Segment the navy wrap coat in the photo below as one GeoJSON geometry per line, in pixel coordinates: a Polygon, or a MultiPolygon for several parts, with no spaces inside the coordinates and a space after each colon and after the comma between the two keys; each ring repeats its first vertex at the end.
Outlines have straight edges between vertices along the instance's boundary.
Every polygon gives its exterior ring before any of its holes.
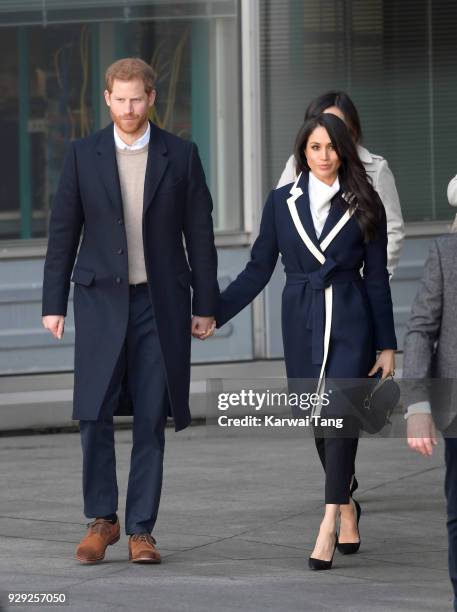
{"type": "Polygon", "coordinates": [[[397,348],[391,294],[387,269],[387,235],[385,210],[378,197],[379,223],[376,237],[366,244],[355,214],[344,224],[323,253],[320,245],[347,211],[348,204],[341,190],[332,199],[329,213],[318,241],[311,215],[308,191],[308,173],[303,172],[296,185],[301,189],[301,195],[295,199],[295,206],[302,225],[312,242],[325,257],[325,263],[321,264],[307,247],[296,229],[287,202],[291,195],[292,183],[271,192],[264,206],[259,235],[252,248],[250,259],[245,268],[231,284],[221,293],[216,314],[217,326],[221,326],[252,301],[268,283],[280,254],[284,266],[285,284],[282,295],[282,330],[287,376],[291,378],[319,378],[323,360],[325,317],[324,292],[331,284],[333,293],[331,315],[331,328],[328,355],[325,364],[325,377],[352,378],[366,377],[374,364],[377,350],[397,348]]]}
{"type": "MultiPolygon", "coordinates": [[[[104,129],[88,137],[71,143],[64,164],[50,219],[48,246],[44,269],[42,315],[66,315],[70,281],[74,281],[75,348],[74,419],[96,420],[126,336],[129,308],[128,254],[121,193],[116,158],[112,123],[104,129]]],[[[212,202],[196,146],[151,124],[151,130],[145,179],[142,228],[148,287],[155,314],[168,387],[169,412],[174,418],[176,431],[185,428],[190,422],[189,399],[190,373],[191,313],[202,316],[214,316],[218,293],[216,253],[211,213],[212,202]],[[191,305],[191,284],[194,289],[191,305]]],[[[132,407],[124,378],[117,415],[131,414],[132,407]]]]}

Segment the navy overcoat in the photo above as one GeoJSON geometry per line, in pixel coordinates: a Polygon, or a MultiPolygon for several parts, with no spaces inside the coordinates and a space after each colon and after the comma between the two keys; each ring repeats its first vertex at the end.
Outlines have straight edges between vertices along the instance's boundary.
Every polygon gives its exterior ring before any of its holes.
{"type": "MultiPolygon", "coordinates": [[[[74,419],[96,420],[126,335],[129,307],[128,254],[121,193],[116,158],[112,124],[88,137],[71,143],[64,164],[50,219],[48,246],[44,270],[42,315],[66,315],[70,281],[74,281],[75,355],[74,419]]],[[[167,381],[170,412],[174,418],[176,430],[185,428],[190,422],[189,402],[191,326],[191,313],[202,316],[214,316],[218,292],[217,277],[217,261],[211,213],[212,203],[196,146],[161,129],[152,123],[145,180],[143,211],[143,242],[149,291],[154,308],[167,381]],[[194,289],[191,305],[191,284],[194,289]]],[[[129,395],[123,392],[116,414],[129,414],[131,410],[129,395]]]]}
{"type": "Polygon", "coordinates": [[[347,213],[348,204],[341,190],[334,196],[321,236],[317,239],[311,214],[308,192],[308,173],[303,172],[296,185],[300,194],[294,200],[300,222],[313,244],[325,259],[323,265],[308,249],[298,231],[290,212],[288,201],[295,186],[287,185],[270,193],[263,210],[259,235],[253,246],[250,259],[245,268],[220,296],[216,316],[218,328],[250,303],[269,281],[280,253],[285,273],[285,284],[282,295],[282,331],[287,375],[291,378],[319,378],[324,358],[324,334],[326,318],[324,295],[327,288],[332,287],[331,328],[327,359],[325,363],[325,377],[359,378],[367,376],[375,361],[376,350],[396,348],[392,303],[387,268],[387,233],[384,207],[378,197],[379,223],[376,238],[366,244],[355,212],[322,251],[321,244],[347,213]],[[363,265],[363,276],[359,273],[363,265]]]}

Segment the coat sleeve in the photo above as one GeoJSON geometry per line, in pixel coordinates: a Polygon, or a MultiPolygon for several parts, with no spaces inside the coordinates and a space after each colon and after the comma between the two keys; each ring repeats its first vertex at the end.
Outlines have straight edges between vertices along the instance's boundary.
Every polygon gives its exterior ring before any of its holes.
{"type": "Polygon", "coordinates": [[[250,259],[245,268],[237,277],[220,295],[216,315],[216,323],[219,328],[237,314],[255,298],[267,284],[275,268],[279,252],[276,233],[273,203],[273,190],[265,203],[262,215],[259,234],[252,247],[250,259]]]}
{"type": "Polygon", "coordinates": [[[443,301],[443,277],[437,241],[433,241],[430,247],[428,258],[425,264],[423,276],[413,304],[404,339],[403,370],[404,387],[407,392],[407,404],[430,401],[430,390],[427,381],[432,375],[432,362],[435,344],[439,337],[441,325],[443,301]]]}
{"type": "Polygon", "coordinates": [[[217,254],[215,246],[212,216],[213,202],[206,181],[203,169],[196,144],[191,143],[188,163],[187,178],[187,193],[183,233],[185,238],[187,252],[192,273],[192,284],[193,290],[192,311],[195,316],[214,316],[219,291],[217,281],[217,254]]]}
{"type": "Polygon", "coordinates": [[[297,178],[295,166],[295,159],[292,154],[287,161],[286,165],[276,186],[276,190],[277,189],[283,186],[294,182],[297,178]]]}
{"type": "Polygon", "coordinates": [[[44,267],[42,306],[42,315],[62,315],[66,317],[71,275],[78,247],[84,220],[77,174],[75,148],[74,143],[70,143],[65,159],[56,194],[53,203],[50,219],[48,244],[44,267]]]}
{"type": "Polygon", "coordinates": [[[363,278],[369,301],[373,317],[376,350],[392,349],[396,350],[397,346],[393,315],[393,309],[387,264],[387,227],[385,210],[379,199],[379,217],[377,234],[374,238],[365,244],[365,254],[363,270],[363,278]]]}
{"type": "Polygon", "coordinates": [[[413,304],[404,340],[404,353],[403,374],[404,378],[421,378],[430,376],[431,365],[435,342],[438,340],[441,324],[443,300],[443,278],[438,247],[435,239],[431,244],[422,279],[413,304]]]}
{"type": "Polygon", "coordinates": [[[376,189],[377,189],[385,208],[387,221],[387,233],[388,237],[387,254],[388,261],[387,265],[389,273],[393,274],[397,266],[399,260],[405,234],[404,227],[404,223],[399,198],[395,183],[394,177],[388,165],[387,161],[383,159],[380,164],[376,189]]]}
{"type": "Polygon", "coordinates": [[[449,182],[447,190],[447,195],[448,201],[451,206],[457,206],[457,175],[449,182]]]}

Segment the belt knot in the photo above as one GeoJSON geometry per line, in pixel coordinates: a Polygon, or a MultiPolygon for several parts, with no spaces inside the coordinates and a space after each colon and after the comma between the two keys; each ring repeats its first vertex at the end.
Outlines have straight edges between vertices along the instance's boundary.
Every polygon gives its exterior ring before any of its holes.
{"type": "Polygon", "coordinates": [[[328,257],[318,270],[308,273],[308,280],[313,290],[318,291],[322,291],[331,285],[332,274],[337,266],[337,263],[330,257],[328,257]]]}

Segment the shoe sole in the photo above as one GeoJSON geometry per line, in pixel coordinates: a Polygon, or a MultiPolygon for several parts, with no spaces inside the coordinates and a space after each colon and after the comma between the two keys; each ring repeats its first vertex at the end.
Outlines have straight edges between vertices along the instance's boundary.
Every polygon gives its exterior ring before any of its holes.
{"type": "MultiPolygon", "coordinates": [[[[104,553],[102,556],[96,559],[87,560],[87,559],[80,558],[77,556],[75,556],[75,559],[79,561],[82,564],[90,565],[95,564],[99,562],[104,559],[105,555],[104,553]]],[[[120,540],[120,535],[114,539],[107,544],[107,546],[112,545],[116,543],[120,540]]]]}
{"type": "Polygon", "coordinates": [[[161,558],[157,559],[152,559],[148,557],[142,557],[135,559],[132,558],[132,554],[130,550],[129,551],[129,561],[133,563],[141,563],[160,564],[161,562],[161,558]]]}
{"type": "Polygon", "coordinates": [[[143,558],[133,559],[129,553],[129,561],[133,563],[142,563],[147,564],[145,563],[152,564],[159,564],[161,563],[161,559],[157,559],[143,558]]]}

